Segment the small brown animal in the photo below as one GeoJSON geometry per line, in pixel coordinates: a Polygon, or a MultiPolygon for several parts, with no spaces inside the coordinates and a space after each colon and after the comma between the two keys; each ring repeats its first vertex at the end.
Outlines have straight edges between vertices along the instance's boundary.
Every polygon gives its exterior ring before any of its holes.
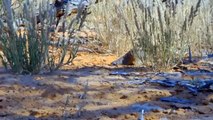
{"type": "Polygon", "coordinates": [[[131,50],[129,51],[117,60],[112,62],[111,64],[114,65],[134,65],[135,63],[135,59],[136,61],[133,50],[131,50]]]}

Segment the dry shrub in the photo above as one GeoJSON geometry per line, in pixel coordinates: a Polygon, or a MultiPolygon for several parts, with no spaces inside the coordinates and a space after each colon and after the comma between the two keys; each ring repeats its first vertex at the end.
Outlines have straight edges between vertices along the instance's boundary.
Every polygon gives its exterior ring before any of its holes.
{"type": "Polygon", "coordinates": [[[121,17],[117,16],[118,9],[117,8],[119,5],[121,0],[115,0],[117,1],[111,0],[105,0],[93,5],[91,5],[90,10],[91,10],[91,14],[92,15],[88,16],[88,23],[94,28],[97,33],[99,39],[100,39],[104,46],[107,46],[109,50],[118,54],[119,55],[120,55],[126,52],[132,48],[131,43],[131,41],[129,41],[129,36],[127,36],[126,32],[125,27],[123,24],[121,17]]]}
{"type": "Polygon", "coordinates": [[[188,51],[188,47],[190,46],[194,56],[202,56],[212,52],[213,42],[213,31],[212,18],[213,14],[212,7],[212,2],[207,0],[205,1],[200,0],[192,1],[182,0],[178,2],[175,0],[168,0],[165,4],[160,0],[152,0],[154,1],[146,0],[122,0],[119,4],[112,0],[103,0],[103,2],[93,6],[92,10],[93,14],[90,18],[92,24],[95,28],[99,35],[100,40],[101,40],[109,46],[109,49],[118,53],[123,53],[129,49],[134,48],[135,53],[137,57],[141,60],[143,65],[153,66],[153,67],[161,69],[168,68],[181,61],[181,60],[188,51]]]}
{"type": "Polygon", "coordinates": [[[49,2],[42,2],[39,6],[38,10],[35,9],[35,4],[36,0],[30,2],[26,1],[21,8],[21,12],[16,12],[11,6],[10,0],[3,0],[3,8],[5,12],[4,14],[6,24],[3,19],[0,19],[0,37],[1,43],[0,43],[2,50],[3,54],[1,56],[3,65],[7,68],[11,68],[13,72],[23,74],[35,74],[40,72],[44,70],[47,71],[53,71],[58,69],[62,66],[71,62],[75,58],[78,47],[78,43],[74,41],[70,42],[71,37],[72,38],[77,40],[77,38],[73,38],[74,32],[80,29],[84,21],[86,14],[87,13],[83,14],[82,11],[83,9],[81,5],[79,7],[79,11],[77,15],[71,18],[67,19],[64,17],[62,18],[63,32],[62,38],[57,41],[51,41],[52,29],[56,28],[52,26],[56,23],[56,11],[50,6],[49,2]],[[17,30],[20,24],[24,25],[25,32],[21,31],[21,35],[17,30]],[[38,19],[41,21],[40,25],[36,24],[38,19]],[[68,35],[65,38],[65,33],[68,35]],[[39,15],[37,17],[37,11],[39,15]]]}

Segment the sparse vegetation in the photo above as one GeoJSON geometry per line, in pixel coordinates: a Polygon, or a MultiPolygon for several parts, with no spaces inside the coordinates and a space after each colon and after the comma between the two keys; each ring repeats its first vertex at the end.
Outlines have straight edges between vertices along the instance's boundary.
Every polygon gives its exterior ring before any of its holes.
{"type": "Polygon", "coordinates": [[[90,6],[90,0],[83,1],[81,0],[24,0],[23,4],[17,0],[0,0],[1,4],[0,10],[0,59],[2,62],[0,69],[0,120],[27,120],[31,119],[64,120],[146,120],[183,120],[187,119],[196,120],[211,120],[213,116],[213,38],[213,0],[97,0],[93,0],[95,4],[90,6]],[[18,5],[9,2],[11,1],[18,2],[18,5]],[[56,1],[51,5],[49,1],[56,1]],[[17,74],[11,74],[11,70],[17,74]],[[10,71],[4,70],[3,66],[10,71]],[[65,11],[65,6],[69,7],[65,11]]]}
{"type": "MultiPolygon", "coordinates": [[[[14,10],[11,6],[10,0],[4,0],[2,5],[5,12],[5,18],[6,24],[3,19],[0,19],[0,30],[1,48],[3,53],[1,56],[3,65],[7,68],[11,68],[13,72],[17,73],[26,74],[32,73],[33,74],[38,73],[43,70],[53,71],[59,68],[65,64],[71,63],[77,53],[78,46],[77,42],[67,42],[72,38],[75,31],[80,29],[83,22],[84,22],[84,16],[86,15],[80,12],[74,17],[67,19],[62,17],[63,30],[63,34],[60,39],[53,43],[50,38],[53,30],[55,29],[54,25],[56,20],[55,16],[56,12],[50,7],[49,3],[41,4],[40,5],[38,10],[35,9],[34,4],[37,1],[30,2],[26,2],[23,4],[21,12],[14,12],[14,10]],[[24,25],[24,30],[18,31],[20,25],[24,25]],[[36,24],[38,17],[41,22],[40,25],[36,24]],[[36,12],[39,12],[39,15],[37,16],[36,12]]],[[[83,8],[79,8],[79,11],[82,11],[83,8]]]]}
{"type": "Polygon", "coordinates": [[[157,69],[163,69],[168,68],[181,61],[181,60],[188,52],[188,47],[190,46],[194,56],[202,56],[212,52],[213,48],[213,36],[212,32],[213,28],[212,21],[212,2],[199,0],[195,1],[184,1],[176,3],[176,1],[170,0],[163,4],[160,0],[150,1],[149,0],[142,2],[135,0],[128,1],[128,2],[124,0],[117,3],[114,1],[104,0],[103,2],[91,9],[94,14],[90,18],[96,30],[100,36],[98,37],[113,51],[122,54],[132,48],[135,50],[136,56],[138,56],[142,62],[143,65],[151,66],[157,69]]]}

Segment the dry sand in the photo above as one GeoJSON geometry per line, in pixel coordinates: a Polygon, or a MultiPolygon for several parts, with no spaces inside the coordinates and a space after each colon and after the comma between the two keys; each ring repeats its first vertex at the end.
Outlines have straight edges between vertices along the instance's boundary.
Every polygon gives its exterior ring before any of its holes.
{"type": "MultiPolygon", "coordinates": [[[[0,71],[0,119],[3,120],[50,120],[60,120],[64,119],[71,120],[137,120],[140,116],[141,108],[144,104],[148,106],[144,116],[145,120],[213,120],[213,95],[212,91],[203,91],[196,95],[192,95],[189,90],[179,87],[166,87],[155,84],[146,83],[142,84],[135,84],[135,81],[148,78],[155,73],[149,72],[144,68],[124,67],[120,67],[108,66],[111,62],[118,58],[115,55],[81,52],[72,64],[74,65],[67,65],[61,70],[48,74],[44,74],[29,76],[17,75],[7,72],[2,67],[0,71]],[[175,96],[193,101],[193,104],[184,104],[163,102],[158,99],[168,96],[175,96]],[[128,75],[112,74],[120,72],[132,73],[128,75]]],[[[181,74],[176,79],[190,80],[191,76],[186,77],[180,73],[177,74],[181,74]]],[[[162,79],[162,76],[153,76],[151,80],[162,79]]],[[[212,76],[205,76],[205,79],[212,79],[212,76]]]]}

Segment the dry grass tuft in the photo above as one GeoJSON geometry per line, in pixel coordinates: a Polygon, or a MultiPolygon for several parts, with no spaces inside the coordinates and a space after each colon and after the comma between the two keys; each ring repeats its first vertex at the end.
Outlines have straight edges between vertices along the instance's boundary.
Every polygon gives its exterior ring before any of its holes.
{"type": "Polygon", "coordinates": [[[112,0],[103,0],[103,1],[91,7],[92,14],[89,19],[99,35],[99,39],[105,43],[111,51],[122,54],[129,50],[129,49],[134,48],[137,57],[141,60],[143,65],[151,66],[155,68],[166,69],[181,61],[181,60],[188,51],[188,47],[190,46],[194,56],[203,56],[213,52],[213,36],[212,32],[213,28],[212,22],[213,14],[212,7],[213,9],[213,3],[210,1],[201,1],[203,0],[192,1],[182,0],[182,2],[178,2],[174,0],[168,0],[165,4],[160,0],[151,1],[147,0],[140,1],[134,0],[129,1],[123,0],[118,3],[112,0]]]}

